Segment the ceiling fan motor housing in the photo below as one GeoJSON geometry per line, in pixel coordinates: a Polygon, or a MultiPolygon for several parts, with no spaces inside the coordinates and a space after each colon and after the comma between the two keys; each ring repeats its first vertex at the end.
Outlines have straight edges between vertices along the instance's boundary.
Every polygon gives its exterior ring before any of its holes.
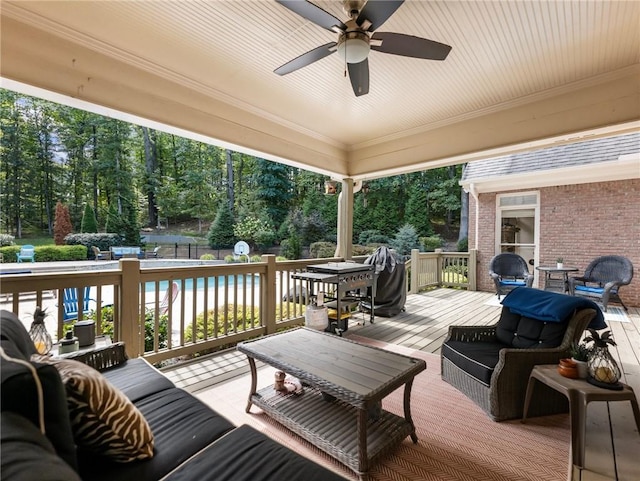
{"type": "Polygon", "coordinates": [[[340,56],[345,59],[347,63],[359,63],[367,58],[370,50],[370,38],[367,33],[359,30],[348,30],[341,34],[338,41],[337,49],[340,56]]]}

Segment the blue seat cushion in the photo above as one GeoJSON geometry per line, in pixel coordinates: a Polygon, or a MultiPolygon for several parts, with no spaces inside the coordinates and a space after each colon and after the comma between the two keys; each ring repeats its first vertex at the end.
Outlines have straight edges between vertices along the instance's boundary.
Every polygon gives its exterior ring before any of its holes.
{"type": "Polygon", "coordinates": [[[575,291],[579,291],[597,294],[601,294],[600,295],[604,292],[604,288],[599,287],[595,287],[583,286],[577,285],[579,286],[575,286],[575,291]]]}
{"type": "Polygon", "coordinates": [[[506,280],[501,280],[500,283],[500,285],[505,286],[526,286],[526,284],[524,281],[506,280]]]}

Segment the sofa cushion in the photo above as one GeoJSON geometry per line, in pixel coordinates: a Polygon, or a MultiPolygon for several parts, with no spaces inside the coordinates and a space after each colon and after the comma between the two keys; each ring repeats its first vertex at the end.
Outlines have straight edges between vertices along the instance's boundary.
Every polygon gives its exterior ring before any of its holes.
{"type": "Polygon", "coordinates": [[[110,384],[98,371],[87,365],[71,359],[58,359],[35,355],[31,358],[52,364],[57,368],[66,387],[69,410],[74,437],[78,446],[111,458],[115,461],[124,463],[137,460],[153,457],[153,436],[150,428],[144,417],[131,401],[118,389],[110,384]]]}
{"type": "MultiPolygon", "coordinates": [[[[72,468],[77,469],[76,452],[67,405],[65,388],[57,371],[53,366],[34,363],[29,363],[35,368],[37,377],[42,387],[44,412],[44,424],[46,434],[59,456],[72,468]]],[[[39,428],[39,399],[33,372],[23,364],[2,358],[0,362],[1,381],[0,398],[0,405],[3,412],[11,412],[19,414],[32,423],[35,427],[39,428]]],[[[21,354],[13,343],[2,339],[0,343],[6,355],[12,358],[27,362],[22,359],[21,354]]]]}
{"type": "Polygon", "coordinates": [[[37,352],[27,330],[21,321],[13,312],[5,310],[0,310],[0,339],[11,341],[16,347],[24,359],[28,360],[31,355],[37,352]]]}
{"type": "Polygon", "coordinates": [[[113,385],[121,391],[134,403],[143,398],[161,391],[175,387],[172,381],[142,358],[128,359],[127,361],[112,368],[102,371],[102,375],[113,385]]]}
{"type": "Polygon", "coordinates": [[[499,342],[515,348],[551,348],[559,346],[562,342],[566,330],[568,326],[567,322],[557,322],[543,321],[525,316],[512,311],[508,307],[503,307],[500,319],[496,328],[496,336],[499,342]]]}
{"type": "MultiPolygon", "coordinates": [[[[154,458],[125,464],[117,464],[106,458],[79,450],[80,473],[83,479],[95,481],[135,481],[159,479],[233,428],[233,424],[192,395],[179,388],[171,388],[146,397],[137,402],[136,406],[148,421],[154,436],[154,458]]],[[[210,476],[203,479],[216,479],[210,476]]]]}
{"type": "Polygon", "coordinates": [[[487,386],[489,386],[494,371],[499,359],[499,353],[501,349],[511,347],[499,342],[470,342],[450,340],[443,343],[441,350],[442,356],[479,381],[487,386]]]}
{"type": "Polygon", "coordinates": [[[77,473],[59,456],[47,437],[41,433],[31,421],[15,413],[3,411],[0,415],[0,450],[2,454],[0,458],[0,469],[3,481],[82,481],[77,473]]]}
{"type": "Polygon", "coordinates": [[[247,425],[243,425],[230,432],[161,481],[188,481],[209,479],[219,481],[269,481],[292,480],[315,481],[344,481],[345,478],[287,448],[262,433],[247,425]]]}

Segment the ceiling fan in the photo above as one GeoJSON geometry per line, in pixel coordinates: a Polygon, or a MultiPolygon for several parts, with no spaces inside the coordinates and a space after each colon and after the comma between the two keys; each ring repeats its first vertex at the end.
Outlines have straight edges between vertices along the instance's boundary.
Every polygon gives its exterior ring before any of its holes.
{"type": "Polygon", "coordinates": [[[435,41],[409,35],[394,33],[373,32],[383,25],[404,2],[404,0],[343,0],[343,6],[350,19],[344,23],[323,9],[307,1],[295,0],[276,0],[279,4],[321,27],[338,34],[338,42],[330,42],[305,53],[277,68],[274,72],[279,75],[284,75],[300,69],[337,52],[346,62],[352,87],[356,97],[369,93],[369,75],[368,56],[371,49],[384,53],[416,58],[434,60],[445,60],[452,47],[435,41]]]}

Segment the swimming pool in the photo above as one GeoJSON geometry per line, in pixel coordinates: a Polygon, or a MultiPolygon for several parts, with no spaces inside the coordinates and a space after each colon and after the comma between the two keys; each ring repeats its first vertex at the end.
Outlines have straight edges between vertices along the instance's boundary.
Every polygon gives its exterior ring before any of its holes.
{"type": "MultiPolygon", "coordinates": [[[[206,288],[211,289],[226,286],[231,287],[235,285],[242,288],[246,288],[252,285],[259,286],[259,275],[233,275],[223,276],[201,277],[195,279],[195,290],[194,287],[194,279],[192,278],[175,280],[182,291],[183,290],[189,292],[196,290],[203,290],[206,288]]],[[[145,285],[145,293],[153,293],[156,289],[156,282],[147,282],[145,285]]],[[[158,290],[162,292],[167,290],[169,286],[169,281],[158,281],[158,290]]]]}

